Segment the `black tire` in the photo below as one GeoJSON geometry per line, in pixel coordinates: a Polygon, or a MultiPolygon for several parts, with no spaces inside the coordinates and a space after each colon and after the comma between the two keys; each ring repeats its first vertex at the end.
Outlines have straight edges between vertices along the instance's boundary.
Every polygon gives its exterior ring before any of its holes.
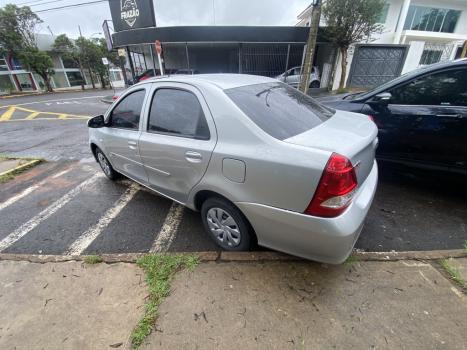
{"type": "Polygon", "coordinates": [[[254,234],[247,220],[238,208],[237,208],[231,203],[221,198],[211,197],[204,202],[201,209],[201,214],[204,227],[210,238],[220,247],[225,250],[232,251],[244,251],[250,249],[254,241],[254,234]],[[226,222],[225,220],[224,225],[219,226],[219,222],[213,222],[213,213],[215,213],[220,214],[223,218],[227,218],[220,212],[222,211],[233,219],[234,223],[233,225],[228,225],[232,221],[226,222]],[[213,227],[218,225],[220,234],[216,235],[213,227]],[[235,237],[238,236],[238,242],[237,244],[235,237]]]}
{"type": "Polygon", "coordinates": [[[309,86],[309,88],[319,88],[320,86],[320,82],[318,81],[312,81],[309,86]]]}
{"type": "Polygon", "coordinates": [[[108,178],[113,181],[118,179],[120,176],[120,174],[114,170],[114,169],[109,161],[102,151],[98,148],[96,148],[95,152],[97,161],[99,164],[102,170],[107,177],[108,178]]]}

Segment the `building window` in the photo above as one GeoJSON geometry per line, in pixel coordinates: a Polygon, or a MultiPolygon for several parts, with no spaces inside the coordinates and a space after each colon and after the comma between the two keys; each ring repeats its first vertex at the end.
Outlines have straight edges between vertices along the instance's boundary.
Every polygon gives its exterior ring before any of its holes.
{"type": "Polygon", "coordinates": [[[446,44],[433,42],[426,42],[424,48],[419,64],[422,65],[427,65],[439,62],[448,60],[450,58],[453,48],[454,50],[454,45],[450,44],[446,44]]]}
{"type": "Polygon", "coordinates": [[[383,24],[386,23],[387,15],[388,17],[389,4],[386,2],[384,5],[382,10],[377,20],[377,23],[383,24]]]}
{"type": "Polygon", "coordinates": [[[425,31],[438,32],[453,33],[461,13],[459,10],[436,8],[421,6],[411,5],[408,12],[404,27],[405,30],[412,30],[425,31]]]}

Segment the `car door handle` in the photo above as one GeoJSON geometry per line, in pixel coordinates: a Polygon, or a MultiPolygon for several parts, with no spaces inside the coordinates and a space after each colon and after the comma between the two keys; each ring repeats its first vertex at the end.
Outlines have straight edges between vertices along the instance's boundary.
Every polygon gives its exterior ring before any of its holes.
{"type": "Polygon", "coordinates": [[[128,141],[128,147],[133,150],[135,150],[137,145],[137,142],[135,141],[128,141]]]}
{"type": "Polygon", "coordinates": [[[186,152],[185,153],[185,159],[189,162],[193,163],[197,163],[201,162],[202,158],[202,157],[201,153],[194,151],[188,151],[186,152]]]}

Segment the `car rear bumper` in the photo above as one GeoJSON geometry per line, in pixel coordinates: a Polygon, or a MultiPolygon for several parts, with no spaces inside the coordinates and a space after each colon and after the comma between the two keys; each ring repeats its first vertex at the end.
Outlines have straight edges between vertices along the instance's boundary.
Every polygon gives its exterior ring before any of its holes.
{"type": "Polygon", "coordinates": [[[309,259],[327,263],[336,264],[342,263],[350,255],[363,227],[364,221],[373,200],[377,185],[378,175],[376,160],[370,173],[364,182],[359,188],[351,204],[343,214],[335,218],[321,218],[259,204],[240,202],[235,203],[249,220],[255,230],[260,245],[276,250],[309,259]]]}

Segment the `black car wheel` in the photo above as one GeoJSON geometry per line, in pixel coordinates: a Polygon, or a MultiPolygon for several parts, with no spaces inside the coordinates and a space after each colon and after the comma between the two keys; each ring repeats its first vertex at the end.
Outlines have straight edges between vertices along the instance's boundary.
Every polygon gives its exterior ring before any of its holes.
{"type": "Polygon", "coordinates": [[[231,251],[241,251],[250,249],[253,235],[252,230],[248,222],[242,213],[232,203],[220,198],[209,198],[202,204],[201,214],[204,226],[210,237],[217,245],[226,250],[231,251]]]}
{"type": "Polygon", "coordinates": [[[105,155],[104,154],[98,147],[95,152],[96,152],[96,157],[99,164],[104,173],[110,180],[114,180],[118,179],[119,175],[119,173],[115,171],[105,155]]]}

